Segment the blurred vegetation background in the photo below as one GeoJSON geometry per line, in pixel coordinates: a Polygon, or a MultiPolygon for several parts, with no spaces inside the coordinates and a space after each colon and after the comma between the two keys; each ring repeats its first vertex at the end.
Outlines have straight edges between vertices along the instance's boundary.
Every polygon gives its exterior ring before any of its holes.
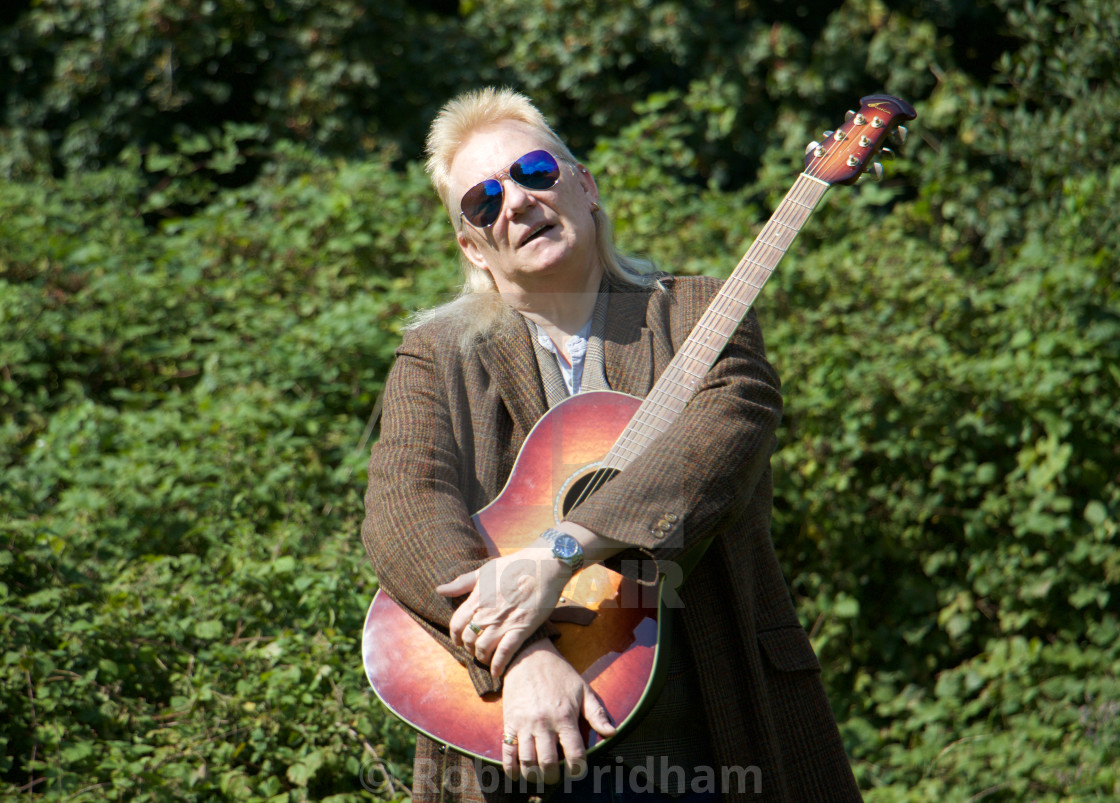
{"type": "Polygon", "coordinates": [[[501,82],[530,92],[598,176],[624,246],[675,272],[726,275],[799,171],[803,148],[868,93],[890,91],[918,108],[905,157],[889,164],[883,183],[832,190],[756,305],[786,389],[773,535],[799,610],[823,662],[825,682],[868,801],[1103,800],[1120,797],[1120,551],[1120,335],[1119,0],[674,0],[491,2],[436,0],[9,0],[0,11],[0,610],[0,796],[57,800],[364,800],[407,796],[411,737],[369,693],[360,665],[359,630],[376,583],[357,538],[373,412],[406,312],[448,298],[458,283],[452,234],[419,166],[422,133],[439,104],[463,88],[501,82]]]}

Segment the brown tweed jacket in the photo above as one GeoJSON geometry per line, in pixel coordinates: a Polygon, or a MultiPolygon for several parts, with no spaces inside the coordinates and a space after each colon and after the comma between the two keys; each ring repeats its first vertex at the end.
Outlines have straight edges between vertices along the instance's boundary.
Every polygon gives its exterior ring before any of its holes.
{"type": "MultiPolygon", "coordinates": [[[[770,460],[782,406],[778,377],[766,359],[760,328],[752,311],[678,420],[620,475],[570,514],[573,521],[642,551],[618,554],[613,562],[651,554],[660,562],[676,560],[691,546],[711,536],[712,544],[678,594],[684,604],[677,617],[693,659],[718,780],[724,767],[747,770],[746,794],[726,793],[726,799],[809,801],[860,799],[820,677],[820,667],[792,605],[770,536],[771,481],[770,460]],[[677,529],[667,534],[657,525],[676,516],[677,529]]],[[[435,593],[433,587],[483,563],[487,555],[469,517],[500,493],[526,435],[548,407],[527,329],[517,316],[464,355],[455,327],[437,321],[406,334],[386,388],[380,440],[372,452],[362,537],[383,589],[409,608],[448,649],[447,628],[455,604],[435,593]]],[[[645,397],[718,289],[719,281],[702,278],[666,279],[666,291],[612,291],[604,346],[606,377],[613,390],[645,397]]],[[[415,799],[504,800],[511,797],[476,777],[472,762],[420,736],[417,747],[415,799]]],[[[460,654],[480,693],[499,687],[485,669],[460,654]]]]}

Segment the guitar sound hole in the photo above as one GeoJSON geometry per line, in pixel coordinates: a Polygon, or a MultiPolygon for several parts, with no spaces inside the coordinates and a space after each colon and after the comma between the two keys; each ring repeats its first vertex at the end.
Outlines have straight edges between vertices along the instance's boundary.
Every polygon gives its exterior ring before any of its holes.
{"type": "Polygon", "coordinates": [[[561,512],[561,517],[566,517],[570,510],[575,507],[618,473],[618,469],[612,468],[600,468],[576,479],[567,490],[562,501],[561,512]]]}

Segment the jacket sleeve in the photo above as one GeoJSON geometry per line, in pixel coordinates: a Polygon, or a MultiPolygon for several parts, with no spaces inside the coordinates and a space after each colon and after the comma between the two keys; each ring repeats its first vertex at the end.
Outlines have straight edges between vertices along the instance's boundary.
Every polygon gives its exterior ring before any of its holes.
{"type": "MultiPolygon", "coordinates": [[[[731,517],[742,515],[769,464],[783,407],[778,376],[767,360],[761,330],[753,310],[739,327],[678,418],[616,477],[569,514],[569,519],[593,531],[653,555],[662,567],[666,561],[686,562],[694,547],[708,543],[731,517]]],[[[647,314],[647,325],[676,352],[720,285],[706,280],[674,281],[668,299],[654,300],[661,307],[647,314]]]]}
{"type": "MultiPolygon", "coordinates": [[[[460,601],[438,595],[434,587],[484,564],[490,558],[463,499],[460,472],[466,470],[452,428],[447,386],[433,355],[436,347],[415,331],[405,337],[385,386],[380,438],[371,451],[362,538],[382,590],[408,610],[413,617],[467,669],[479,695],[500,690],[501,682],[462,648],[454,646],[448,635],[450,619],[460,601]]],[[[552,634],[547,625],[525,642],[552,634]]]]}

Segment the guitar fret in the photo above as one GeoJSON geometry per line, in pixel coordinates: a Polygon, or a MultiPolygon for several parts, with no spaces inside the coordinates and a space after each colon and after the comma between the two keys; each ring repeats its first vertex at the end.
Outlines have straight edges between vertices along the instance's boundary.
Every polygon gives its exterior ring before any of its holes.
{"type": "Polygon", "coordinates": [[[748,258],[752,258],[757,263],[757,259],[765,259],[770,261],[766,266],[766,273],[773,272],[774,266],[782,260],[782,255],[785,254],[785,250],[760,237],[759,238],[747,253],[748,258]],[[775,260],[772,255],[762,249],[768,249],[780,251],[780,253],[775,260]]]}
{"type": "MultiPolygon", "coordinates": [[[[723,348],[724,342],[717,346],[699,341],[694,341],[680,352],[682,361],[685,359],[690,359],[695,361],[703,367],[703,363],[707,362],[709,357],[716,355],[723,348]],[[696,353],[696,349],[707,349],[708,355],[696,353]]],[[[723,341],[726,339],[722,337],[719,340],[723,341]]]]}
{"type": "MultiPolygon", "coordinates": [[[[701,378],[706,374],[702,373],[697,373],[690,371],[686,369],[682,366],[677,366],[676,369],[683,373],[687,374],[695,378],[701,378]]],[[[677,384],[682,384],[671,378],[667,378],[668,380],[677,384]]],[[[665,372],[668,374],[668,371],[665,372]]]]}
{"type": "Polygon", "coordinates": [[[774,223],[788,229],[793,229],[795,234],[802,226],[808,218],[808,214],[805,210],[804,204],[801,208],[797,208],[789,207],[780,215],[775,219],[774,223]]]}
{"type": "MultiPolygon", "coordinates": [[[[757,285],[747,280],[747,278],[732,275],[727,281],[737,281],[746,284],[751,287],[760,290],[764,286],[760,284],[757,285]]],[[[745,262],[756,265],[760,267],[766,267],[758,263],[751,260],[744,260],[745,262]]]]}
{"type": "Polygon", "coordinates": [[[717,310],[713,307],[708,310],[709,314],[710,313],[721,317],[736,324],[740,323],[740,318],[734,316],[728,315],[717,310]]]}
{"type": "MultiPolygon", "coordinates": [[[[749,307],[750,306],[749,302],[745,302],[736,296],[733,289],[724,289],[721,295],[721,303],[733,303],[741,307],[749,307]]],[[[714,308],[719,305],[714,305],[709,309],[716,309],[714,308]]]]}
{"type": "Polygon", "coordinates": [[[760,249],[765,248],[778,251],[780,255],[777,259],[773,260],[773,264],[777,264],[780,259],[780,256],[785,254],[786,249],[775,242],[768,239],[766,240],[758,240],[758,246],[760,249]]]}
{"type": "Polygon", "coordinates": [[[628,463],[642,454],[653,440],[653,437],[643,432],[633,431],[621,437],[612,450],[620,449],[630,455],[619,452],[615,455],[620,459],[624,459],[628,463]]]}
{"type": "MultiPolygon", "coordinates": [[[[778,259],[785,255],[785,249],[767,242],[759,241],[760,246],[778,251],[779,254],[778,259]]],[[[778,260],[774,260],[774,264],[777,264],[778,260]]]]}
{"type": "Polygon", "coordinates": [[[725,346],[728,338],[720,337],[720,342],[714,345],[697,341],[690,344],[680,352],[681,360],[678,364],[682,372],[695,377],[700,377],[704,376],[708,368],[725,346]],[[697,369],[697,371],[689,370],[686,366],[697,369]],[[706,350],[701,353],[700,349],[706,350]]]}
{"type": "Polygon", "coordinates": [[[785,253],[793,242],[800,230],[800,226],[792,226],[778,221],[777,226],[780,226],[782,230],[773,235],[773,239],[780,244],[781,250],[785,253]]]}
{"type": "Polygon", "coordinates": [[[644,428],[640,427],[634,429],[629,436],[633,440],[640,440],[644,442],[643,449],[656,437],[661,434],[664,430],[658,428],[648,427],[644,428]]]}
{"type": "Polygon", "coordinates": [[[637,420],[639,416],[651,419],[657,419],[657,422],[649,421],[649,426],[662,430],[676,419],[686,400],[679,399],[665,389],[658,391],[659,398],[648,397],[643,403],[635,417],[637,420]],[[653,408],[658,408],[661,412],[656,414],[653,408]]]}
{"type": "MultiPolygon", "coordinates": [[[[636,457],[640,455],[645,450],[641,447],[635,448],[631,448],[624,443],[628,436],[624,435],[616,442],[612,448],[612,452],[617,449],[630,452],[636,457]]],[[[632,435],[628,437],[632,437],[632,435]]]]}
{"type": "Polygon", "coordinates": [[[639,408],[632,422],[634,425],[646,426],[660,431],[664,429],[666,425],[670,424],[676,419],[677,410],[657,399],[647,398],[639,408]],[[654,412],[658,407],[661,412],[654,412]]]}
{"type": "MultiPolygon", "coordinates": [[[[724,312],[720,312],[714,305],[707,310],[713,315],[717,315],[721,318],[725,318],[738,324],[738,319],[733,315],[728,315],[724,312]]],[[[735,299],[727,297],[720,299],[726,301],[734,301],[735,299]]]]}
{"type": "Polygon", "coordinates": [[[639,416],[646,415],[659,419],[667,424],[671,424],[676,418],[668,418],[658,415],[654,412],[653,407],[658,406],[663,406],[655,402],[647,407],[644,403],[637,413],[636,418],[639,416]]]}
{"type": "MultiPolygon", "coordinates": [[[[631,452],[635,457],[641,454],[648,446],[654,436],[637,429],[632,430],[628,430],[627,434],[622,437],[617,445],[621,445],[627,451],[631,452]],[[626,445],[624,441],[634,444],[633,446],[626,445]]],[[[656,434],[660,434],[660,430],[655,430],[656,434]]]]}
{"type": "Polygon", "coordinates": [[[700,328],[710,332],[718,334],[722,334],[722,333],[702,322],[704,321],[702,317],[696,324],[696,328],[700,328]]]}
{"type": "Polygon", "coordinates": [[[660,423],[644,420],[640,423],[645,424],[660,431],[666,428],[665,425],[671,424],[676,418],[683,406],[683,400],[680,400],[664,391],[659,391],[663,399],[652,400],[647,398],[646,402],[661,409],[666,415],[655,414],[652,409],[647,408],[644,413],[641,407],[636,417],[642,416],[646,419],[657,419],[660,423]],[[674,402],[668,405],[665,400],[674,402]]]}

